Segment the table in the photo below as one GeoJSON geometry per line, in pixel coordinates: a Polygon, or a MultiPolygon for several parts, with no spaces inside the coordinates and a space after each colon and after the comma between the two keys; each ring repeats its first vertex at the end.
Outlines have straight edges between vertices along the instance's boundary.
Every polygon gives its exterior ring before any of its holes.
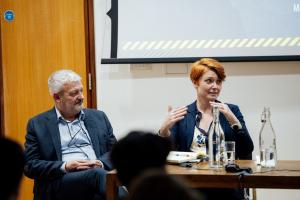
{"type": "MultiPolygon", "coordinates": [[[[274,169],[264,169],[256,165],[255,161],[249,160],[240,160],[236,163],[241,167],[251,167],[253,171],[253,174],[227,173],[224,169],[214,170],[209,168],[208,163],[205,162],[196,164],[189,168],[183,167],[176,165],[167,165],[166,168],[167,172],[173,176],[175,176],[186,179],[187,182],[191,188],[261,188],[300,189],[300,161],[292,161],[282,160],[278,161],[278,166],[274,169]]],[[[117,199],[117,188],[119,184],[115,171],[112,171],[107,174],[106,187],[107,185],[107,200],[113,200],[117,199]]]]}

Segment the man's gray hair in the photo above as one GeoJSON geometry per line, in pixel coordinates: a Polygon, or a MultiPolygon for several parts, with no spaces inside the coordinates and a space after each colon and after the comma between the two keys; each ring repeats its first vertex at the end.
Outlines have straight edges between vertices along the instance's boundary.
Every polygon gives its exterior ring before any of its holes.
{"type": "Polygon", "coordinates": [[[67,82],[81,81],[81,77],[78,74],[71,70],[61,70],[53,72],[48,79],[48,85],[50,94],[52,97],[54,93],[55,94],[61,91],[64,84],[69,83],[67,82]]]}

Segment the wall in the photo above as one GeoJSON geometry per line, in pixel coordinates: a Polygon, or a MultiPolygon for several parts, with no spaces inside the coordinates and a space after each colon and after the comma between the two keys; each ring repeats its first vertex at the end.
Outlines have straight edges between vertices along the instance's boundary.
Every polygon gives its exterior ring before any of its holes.
{"type": "MultiPolygon", "coordinates": [[[[166,114],[167,106],[171,105],[175,107],[190,104],[195,98],[195,92],[190,81],[189,81],[186,64],[182,64],[168,67],[164,64],[132,66],[128,65],[100,65],[101,58],[104,30],[110,27],[104,22],[105,5],[104,1],[95,1],[96,60],[97,90],[98,108],[106,112],[114,128],[114,132],[118,138],[124,136],[129,130],[136,129],[145,129],[157,131],[166,114]],[[173,67],[174,71],[170,71],[173,67]]],[[[224,63],[228,77],[223,86],[223,90],[219,99],[224,102],[229,102],[238,104],[245,118],[248,129],[255,144],[254,158],[258,151],[258,134],[261,126],[260,121],[260,115],[265,105],[271,108],[271,119],[277,136],[278,158],[286,160],[300,160],[300,156],[298,148],[298,143],[300,140],[300,132],[298,128],[300,121],[300,62],[242,62],[240,63],[224,63]]],[[[300,199],[300,190],[258,190],[258,199],[282,199],[288,197],[288,199],[300,199]]]]}
{"type": "MultiPolygon", "coordinates": [[[[268,106],[271,108],[272,122],[277,135],[279,153],[279,159],[300,159],[297,153],[297,143],[300,138],[297,128],[299,122],[300,108],[300,62],[266,62],[264,63],[224,63],[228,78],[224,83],[222,92],[219,99],[224,102],[228,102],[238,104],[243,113],[252,137],[257,147],[258,138],[258,134],[260,127],[260,115],[264,106],[268,106]]],[[[115,132],[118,137],[122,137],[131,129],[139,128],[157,131],[166,114],[167,106],[171,105],[175,107],[186,105],[194,101],[196,95],[187,74],[167,74],[166,67],[161,64],[153,66],[148,66],[149,69],[141,69],[126,65],[102,65],[97,67],[98,102],[99,108],[107,112],[115,128],[115,132]]]]}

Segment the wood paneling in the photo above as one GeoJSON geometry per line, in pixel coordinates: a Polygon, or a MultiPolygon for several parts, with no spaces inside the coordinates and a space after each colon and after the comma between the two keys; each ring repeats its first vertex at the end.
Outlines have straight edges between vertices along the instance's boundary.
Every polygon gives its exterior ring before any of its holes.
{"type": "MultiPolygon", "coordinates": [[[[2,44],[1,39],[2,41],[1,32],[2,32],[1,23],[0,24],[0,136],[1,138],[4,134],[4,108],[3,110],[4,106],[4,102],[3,89],[3,80],[2,76],[3,78],[2,69],[2,53],[1,42],[2,44]]],[[[1,5],[0,7],[1,9],[1,5]]],[[[1,15],[1,11],[0,13],[1,15]]]]}
{"type": "MultiPolygon", "coordinates": [[[[86,87],[87,74],[86,65],[86,43],[85,34],[86,29],[84,21],[85,17],[84,8],[84,0],[0,0],[1,22],[1,38],[2,58],[4,114],[5,136],[16,140],[23,144],[25,140],[26,129],[26,125],[29,118],[52,107],[53,103],[48,91],[47,82],[48,77],[53,71],[64,68],[72,69],[81,75],[83,79],[83,83],[86,87]],[[3,19],[3,14],[5,10],[13,10],[15,14],[15,18],[12,22],[8,22],[3,19]]],[[[22,183],[20,199],[33,199],[32,190],[32,181],[26,178],[22,183]]]]}

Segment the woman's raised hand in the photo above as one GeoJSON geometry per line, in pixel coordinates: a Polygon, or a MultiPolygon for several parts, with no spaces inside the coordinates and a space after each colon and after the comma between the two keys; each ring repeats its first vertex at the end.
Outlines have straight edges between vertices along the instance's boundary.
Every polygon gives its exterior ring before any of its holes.
{"type": "Polygon", "coordinates": [[[171,106],[168,106],[168,111],[167,116],[165,120],[160,129],[159,134],[162,136],[169,136],[170,134],[170,133],[169,129],[178,121],[182,119],[183,119],[187,112],[187,107],[181,107],[173,109],[171,106]]]}

